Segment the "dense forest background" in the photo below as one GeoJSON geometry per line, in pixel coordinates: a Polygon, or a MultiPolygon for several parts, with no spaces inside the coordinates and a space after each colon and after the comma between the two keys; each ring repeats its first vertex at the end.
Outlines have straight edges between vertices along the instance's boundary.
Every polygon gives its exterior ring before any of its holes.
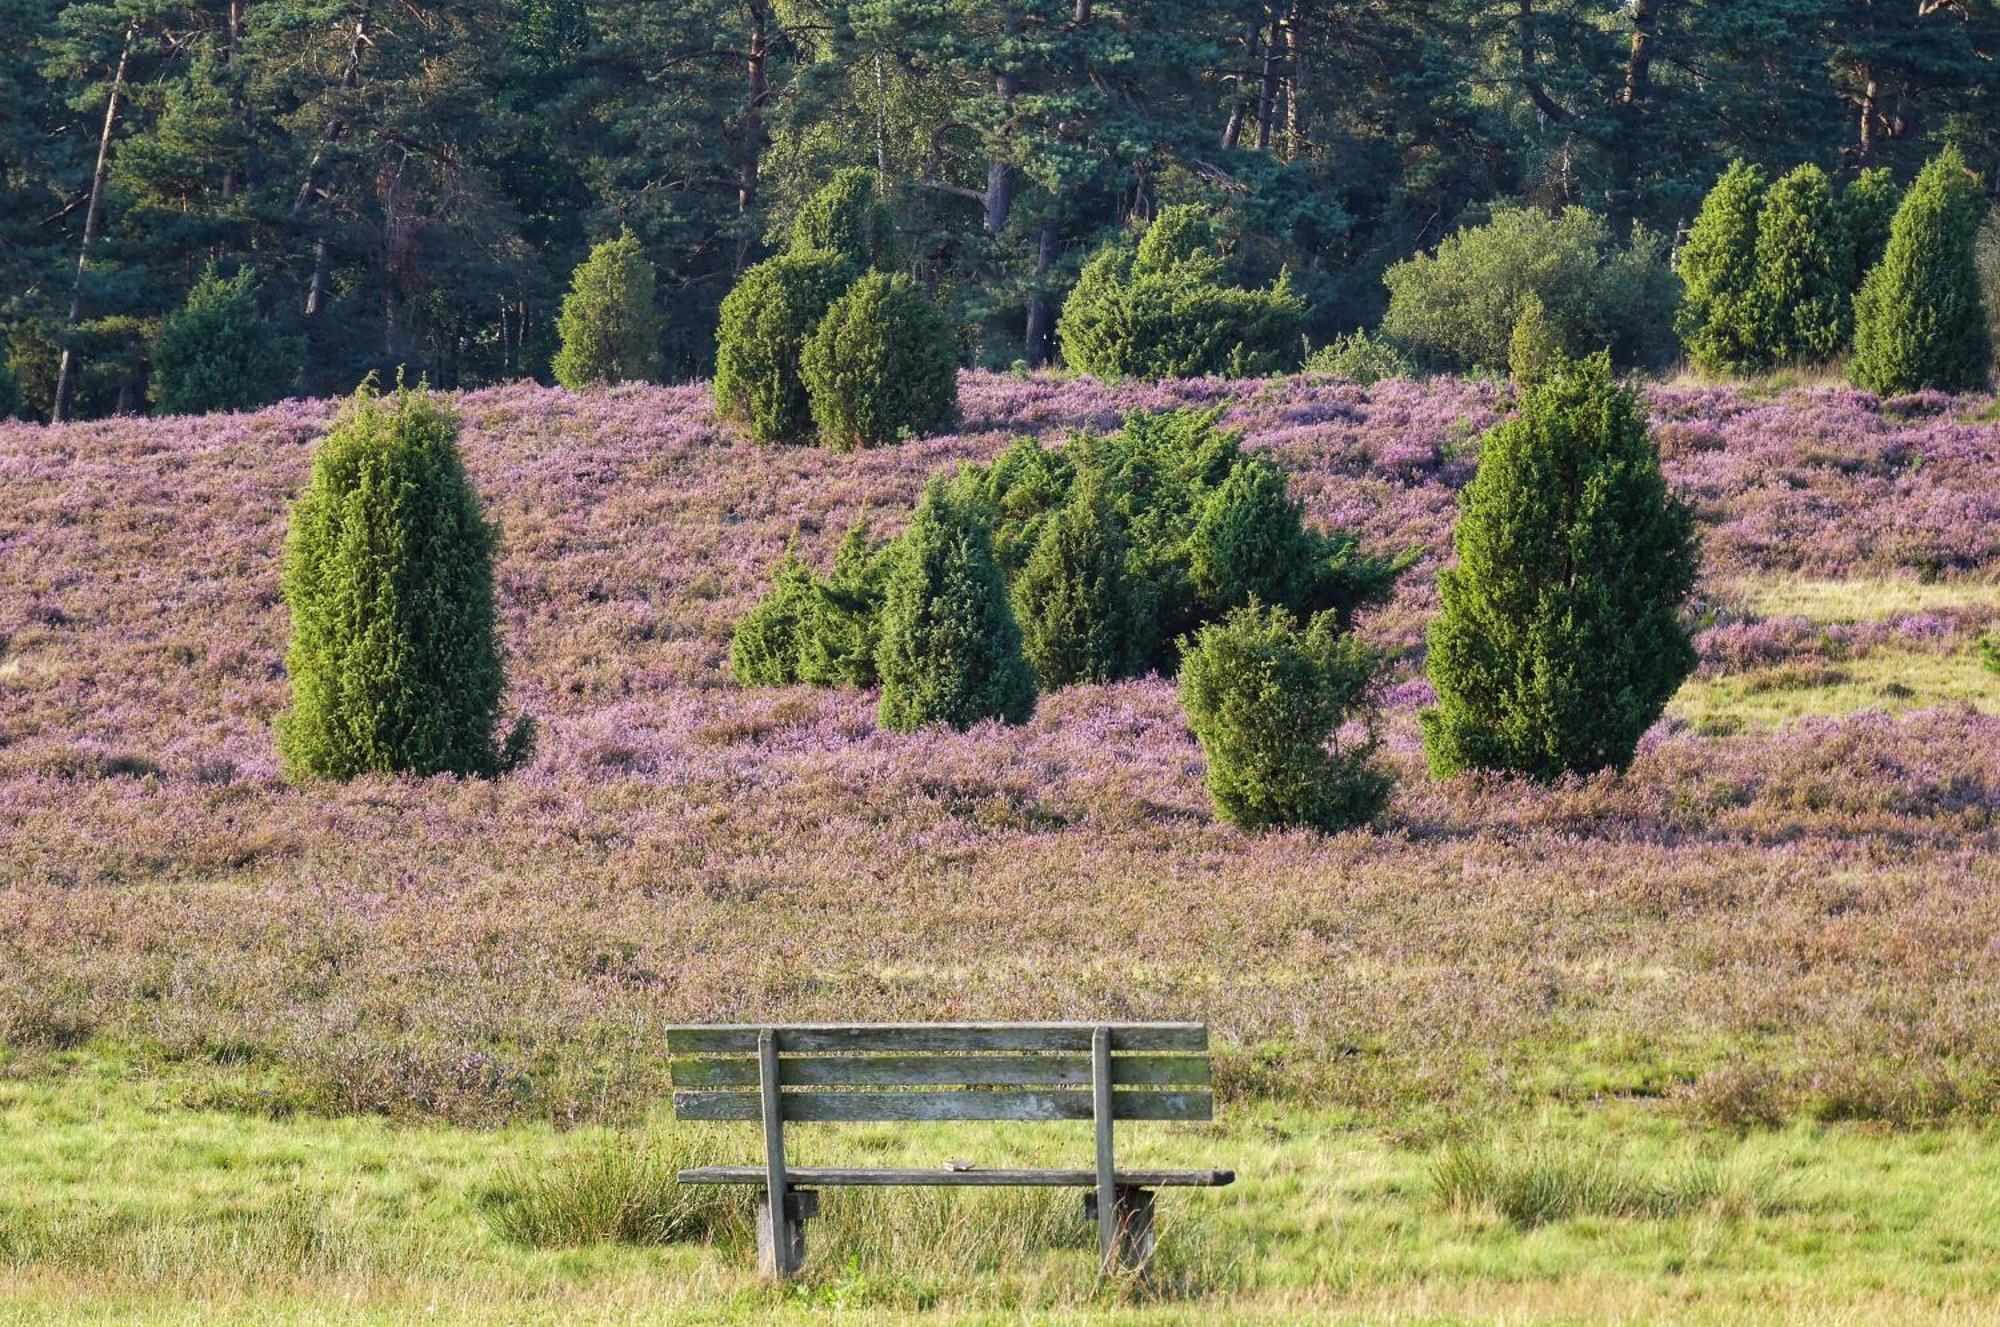
{"type": "Polygon", "coordinates": [[[971,364],[1040,363],[1052,355],[1055,310],[1089,253],[1115,230],[1173,203],[1198,202],[1224,218],[1241,268],[1265,279],[1285,269],[1308,302],[1312,340],[1375,321],[1384,301],[1381,272],[1504,202],[1580,206],[1673,240],[1732,156],[1777,169],[1812,161],[1843,175],[1887,165],[1902,182],[1944,141],[1989,182],[2000,172],[2000,17],[1990,0],[746,0],[115,0],[114,4],[0,0],[0,321],[27,411],[46,419],[67,344],[78,417],[145,408],[148,339],[209,265],[252,272],[266,314],[305,343],[305,391],[349,390],[366,372],[404,368],[447,388],[548,373],[561,292],[592,244],[629,226],[659,269],[668,371],[693,376],[711,368],[717,305],[744,268],[781,245],[799,203],[841,166],[874,167],[895,207],[900,262],[953,310],[971,364]]]}

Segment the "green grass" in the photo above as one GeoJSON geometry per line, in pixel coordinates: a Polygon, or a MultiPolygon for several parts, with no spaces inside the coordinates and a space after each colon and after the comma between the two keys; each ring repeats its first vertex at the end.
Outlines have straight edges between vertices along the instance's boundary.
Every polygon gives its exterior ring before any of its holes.
{"type": "Polygon", "coordinates": [[[1676,695],[1667,712],[1705,732],[1723,734],[1751,727],[1771,727],[1807,717],[1833,717],[1870,709],[1898,713],[1914,709],[1966,704],[1987,713],[2000,713],[2000,679],[1984,664],[1976,644],[1947,653],[1881,647],[1851,660],[1797,662],[1688,681],[1676,695]]]}
{"type": "Polygon", "coordinates": [[[1968,608],[2000,609],[2000,581],[1967,580],[1923,581],[1912,578],[1868,577],[1837,579],[1774,576],[1743,581],[1723,587],[1725,594],[1761,617],[1801,616],[1821,624],[1858,623],[1885,619],[1898,614],[1968,608]]]}
{"type": "MultiPolygon", "coordinates": [[[[1584,1321],[1724,1323],[1981,1322],[2000,1312],[2000,1135],[1972,1129],[1884,1132],[1828,1125],[1742,1132],[1707,1127],[1674,1102],[1595,1101],[1469,1134],[1367,1129],[1313,1110],[1225,1106],[1215,1126],[1129,1126],[1124,1146],[1131,1162],[1234,1165],[1241,1179],[1225,1191],[1173,1191],[1162,1198],[1161,1282],[1149,1288],[1095,1283],[1089,1233],[1071,1192],[832,1191],[813,1227],[807,1276],[784,1291],[755,1284],[740,1196],[681,1195],[665,1176],[686,1160],[752,1160],[753,1127],[680,1127],[663,1118],[631,1131],[474,1130],[349,1117],[271,1119],[184,1105],[186,1086],[103,1052],[74,1051],[0,1085],[0,1320],[12,1323],[760,1323],[777,1321],[1547,1323],[1584,1321]]],[[[966,1155],[987,1164],[1075,1162],[1089,1153],[1087,1126],[809,1127],[792,1132],[798,1158],[898,1165],[966,1155]]]]}

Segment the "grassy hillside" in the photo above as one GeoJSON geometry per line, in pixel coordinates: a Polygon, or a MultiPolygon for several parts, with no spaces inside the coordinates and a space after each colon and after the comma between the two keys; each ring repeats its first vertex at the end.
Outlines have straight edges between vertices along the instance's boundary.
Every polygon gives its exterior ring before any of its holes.
{"type": "MultiPolygon", "coordinates": [[[[269,723],[286,698],[276,553],[328,406],[298,402],[249,416],[0,428],[0,1024],[10,1137],[72,1129],[70,1162],[12,1158],[22,1200],[0,1225],[0,1283],[24,1312],[60,1320],[78,1283],[172,1307],[206,1291],[145,1270],[131,1233],[227,1242],[242,1221],[247,1283],[279,1267],[305,1321],[331,1320],[343,1263],[261,1258],[256,1239],[306,1239],[322,1216],[358,1248],[442,1241],[361,1283],[359,1315],[443,1292],[449,1302],[618,1305],[742,1293],[740,1255],[507,1254],[490,1209],[526,1179],[487,1176],[567,1146],[537,1131],[580,1124],[656,1130],[664,1023],[759,1017],[1206,1017],[1219,1034],[1224,1124],[1157,1138],[1163,1156],[1237,1161],[1247,1181],[1211,1205],[1209,1278],[1245,1311],[1476,1320],[1491,1312],[1648,1321],[1690,1266],[1725,1307],[1754,1301],[1760,1274],[1874,1256],[1911,1260],[1907,1277],[1836,1279],[1830,1307],[1985,1304],[1997,1223],[1930,1204],[1885,1233],[1858,1176],[1879,1168],[1947,1189],[1954,1167],[2000,1165],[1978,1123],[2000,1102],[2000,681],[1973,663],[1974,638],[2000,617],[2000,434],[1987,401],[1665,388],[1652,397],[1670,478],[1697,501],[1706,541],[1701,667],[1628,773],[1544,789],[1499,779],[1428,780],[1416,742],[1422,635],[1455,501],[1506,389],[1476,384],[1190,383],[1141,388],[970,375],[964,434],[856,456],[749,447],[713,424],[701,389],[623,389],[597,397],[518,386],[465,396],[467,461],[504,533],[498,583],[516,707],[539,716],[543,742],[530,769],[497,783],[381,781],[298,789],[278,781],[269,723]],[[1388,755],[1403,782],[1376,831],[1248,838],[1213,821],[1170,680],[1057,692],[1025,729],[887,735],[861,693],[737,690],[726,677],[727,636],[790,538],[821,561],[857,513],[894,530],[930,470],[1030,434],[1113,427],[1127,408],[1209,403],[1288,467],[1312,517],[1425,556],[1366,632],[1400,657],[1385,699],[1388,755]],[[1552,1155],[1578,1198],[1550,1221],[1517,1222],[1504,1169],[1464,1194],[1438,1168],[1493,1129],[1505,1157],[1552,1155]],[[374,1160],[329,1141],[367,1135],[385,1148],[480,1158],[424,1200],[370,1196],[374,1160]],[[226,1170],[236,1133],[293,1149],[310,1199],[180,1181],[226,1170]],[[1599,1156],[1687,1206],[1593,1208],[1599,1156]],[[72,1241],[59,1233],[115,1191],[131,1226],[72,1241]],[[99,1149],[103,1130],[144,1140],[116,1166],[99,1149]],[[1675,1189],[1691,1164],[1720,1166],[1714,1186],[1675,1189]],[[1828,1223],[1888,1241],[1828,1244],[1828,1223]]],[[[902,1285],[852,1248],[859,1303],[908,1309],[939,1296],[972,1312],[1091,1301],[1056,1249],[984,1277],[902,1285]]],[[[809,1292],[837,1299],[847,1261],[827,1255],[809,1292]]]]}

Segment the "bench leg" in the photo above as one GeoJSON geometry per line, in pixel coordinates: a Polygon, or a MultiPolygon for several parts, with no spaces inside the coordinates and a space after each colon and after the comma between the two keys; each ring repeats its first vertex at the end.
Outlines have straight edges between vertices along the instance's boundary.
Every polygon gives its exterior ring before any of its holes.
{"type": "Polygon", "coordinates": [[[818,1192],[810,1190],[791,1190],[786,1193],[781,1230],[774,1231],[768,1194],[759,1194],[756,1215],[757,1261],[759,1276],[771,1281],[784,1282],[796,1276],[803,1266],[805,1255],[805,1223],[819,1211],[818,1192]]]}
{"type": "MultiPolygon", "coordinates": [[[[1149,1270],[1156,1246],[1154,1223],[1155,1195],[1151,1190],[1129,1185],[1118,1185],[1115,1190],[1116,1233],[1114,1243],[1105,1261],[1123,1272],[1143,1275],[1149,1270]]],[[[1098,1200],[1096,1191],[1084,1192],[1083,1201],[1086,1219],[1095,1224],[1098,1216],[1098,1200]]]]}

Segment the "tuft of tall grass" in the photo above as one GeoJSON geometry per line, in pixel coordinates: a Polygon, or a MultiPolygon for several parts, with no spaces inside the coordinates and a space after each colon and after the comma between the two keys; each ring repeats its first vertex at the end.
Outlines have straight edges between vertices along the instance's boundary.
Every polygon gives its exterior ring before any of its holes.
{"type": "Polygon", "coordinates": [[[489,1221],[503,1239],[530,1248],[571,1248],[602,1244],[654,1246],[687,1241],[737,1245],[748,1241],[752,1230],[750,1189],[730,1186],[683,1186],[674,1181],[677,1170],[705,1162],[696,1140],[678,1131],[637,1136],[610,1134],[575,1149],[550,1164],[513,1166],[486,1205],[489,1221]]]}
{"type": "Polygon", "coordinates": [[[1662,1220],[1701,1212],[1740,1218],[1769,1210],[1774,1201],[1768,1182],[1734,1176],[1713,1160],[1690,1157],[1653,1171],[1625,1169],[1599,1153],[1544,1141],[1517,1153],[1486,1144],[1457,1143],[1446,1148],[1431,1164],[1431,1183],[1436,1196],[1452,1210],[1492,1210],[1516,1226],[1529,1228],[1585,1216],[1662,1220]]]}

